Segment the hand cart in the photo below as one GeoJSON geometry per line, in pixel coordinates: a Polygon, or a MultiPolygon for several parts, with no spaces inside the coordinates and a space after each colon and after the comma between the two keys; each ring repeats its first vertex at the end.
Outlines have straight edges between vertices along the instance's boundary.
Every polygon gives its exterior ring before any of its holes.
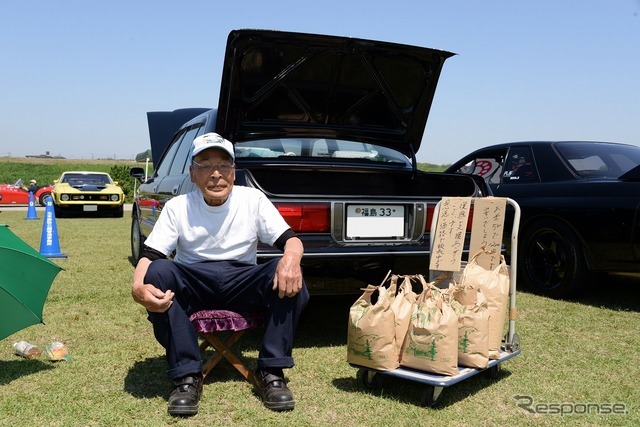
{"type": "MultiPolygon", "coordinates": [[[[508,329],[503,341],[498,359],[489,360],[487,368],[480,369],[458,366],[459,372],[451,376],[436,374],[404,367],[386,371],[373,369],[352,364],[353,367],[358,368],[358,376],[362,381],[365,387],[369,389],[379,389],[381,385],[381,376],[395,377],[418,382],[426,385],[421,397],[421,406],[435,407],[444,387],[448,387],[483,372],[487,371],[492,378],[497,378],[502,363],[520,354],[520,339],[515,329],[516,298],[515,300],[516,286],[517,260],[517,240],[520,217],[520,206],[513,200],[507,197],[506,201],[514,210],[514,215],[510,239],[511,246],[509,271],[510,275],[509,302],[509,314],[508,329]]],[[[434,238],[440,205],[440,201],[436,206],[432,221],[430,246],[433,251],[434,238]]]]}

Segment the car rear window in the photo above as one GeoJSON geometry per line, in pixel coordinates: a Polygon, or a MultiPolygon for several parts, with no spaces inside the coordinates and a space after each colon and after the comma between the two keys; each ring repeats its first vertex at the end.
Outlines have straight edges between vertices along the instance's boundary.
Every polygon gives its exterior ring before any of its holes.
{"type": "Polygon", "coordinates": [[[579,176],[587,178],[592,177],[605,177],[616,178],[621,175],[636,167],[640,164],[640,148],[621,144],[567,142],[556,144],[556,148],[561,155],[579,176]]]}
{"type": "Polygon", "coordinates": [[[299,157],[333,159],[337,161],[341,159],[358,160],[385,163],[393,162],[409,165],[409,160],[401,153],[392,149],[372,144],[334,139],[301,138],[297,139],[274,139],[240,142],[235,143],[236,159],[292,157],[299,157]]]}

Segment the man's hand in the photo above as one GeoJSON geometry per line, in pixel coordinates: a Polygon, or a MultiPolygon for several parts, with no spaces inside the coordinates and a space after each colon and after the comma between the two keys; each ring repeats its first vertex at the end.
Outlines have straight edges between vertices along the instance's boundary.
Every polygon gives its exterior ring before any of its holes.
{"type": "Polygon", "coordinates": [[[151,261],[147,258],[142,257],[139,261],[134,271],[132,289],[132,296],[135,301],[145,307],[148,311],[160,313],[167,311],[173,302],[174,292],[170,290],[164,292],[152,285],[144,283],[144,278],[151,261]]]}
{"type": "Polygon", "coordinates": [[[167,311],[173,302],[174,292],[170,290],[164,292],[152,285],[148,284],[144,284],[140,285],[132,285],[132,295],[134,300],[146,308],[148,311],[160,313],[167,311]]]}
{"type": "Polygon", "coordinates": [[[296,237],[288,239],[282,259],[278,263],[274,277],[273,290],[277,290],[280,298],[295,296],[302,288],[303,280],[302,271],[300,265],[303,253],[303,247],[301,241],[296,237]]]}

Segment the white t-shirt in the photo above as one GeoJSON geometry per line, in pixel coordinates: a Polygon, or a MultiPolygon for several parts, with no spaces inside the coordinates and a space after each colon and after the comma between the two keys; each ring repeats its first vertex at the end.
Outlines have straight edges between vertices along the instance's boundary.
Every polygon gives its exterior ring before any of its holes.
{"type": "Polygon", "coordinates": [[[222,206],[208,206],[199,190],[175,197],[166,203],[152,231],[144,243],[148,246],[168,256],[175,250],[174,261],[185,264],[211,260],[232,260],[256,264],[257,260],[256,254],[258,241],[271,245],[290,227],[267,197],[260,191],[251,187],[234,186],[227,201],[222,206]]]}

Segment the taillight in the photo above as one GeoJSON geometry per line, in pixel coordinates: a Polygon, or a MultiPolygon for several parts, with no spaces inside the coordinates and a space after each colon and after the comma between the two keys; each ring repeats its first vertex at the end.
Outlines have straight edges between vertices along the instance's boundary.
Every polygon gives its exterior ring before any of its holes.
{"type": "Polygon", "coordinates": [[[278,210],[285,220],[291,227],[294,232],[330,232],[330,203],[317,203],[315,204],[275,204],[278,210]]]}
{"type": "MultiPolygon", "coordinates": [[[[430,232],[434,213],[436,204],[427,204],[427,215],[425,227],[426,232],[430,232]]],[[[471,232],[473,216],[474,206],[475,205],[471,204],[468,218],[467,227],[467,232],[471,232]]]]}
{"type": "Polygon", "coordinates": [[[428,203],[427,206],[427,214],[426,219],[425,230],[426,232],[430,232],[431,227],[433,219],[433,217],[435,209],[435,204],[428,203]]]}

